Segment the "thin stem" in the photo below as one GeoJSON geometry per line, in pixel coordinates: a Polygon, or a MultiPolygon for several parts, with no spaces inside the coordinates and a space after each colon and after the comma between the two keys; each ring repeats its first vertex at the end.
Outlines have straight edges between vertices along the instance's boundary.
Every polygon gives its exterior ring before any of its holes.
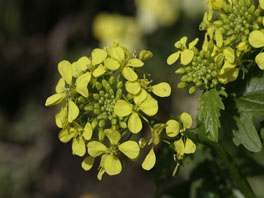
{"type": "Polygon", "coordinates": [[[252,198],[256,197],[246,178],[241,172],[238,166],[230,155],[220,143],[216,143],[208,139],[207,137],[199,135],[189,131],[186,131],[185,134],[195,141],[203,144],[208,146],[212,148],[221,159],[226,167],[227,167],[230,173],[238,186],[244,195],[248,198],[252,198]]]}

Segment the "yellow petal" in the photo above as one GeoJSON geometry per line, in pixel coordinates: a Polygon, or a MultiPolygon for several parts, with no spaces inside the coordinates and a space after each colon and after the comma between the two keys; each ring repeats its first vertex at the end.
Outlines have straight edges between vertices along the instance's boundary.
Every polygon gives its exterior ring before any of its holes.
{"type": "Polygon", "coordinates": [[[135,104],[140,104],[147,98],[148,94],[144,89],[140,89],[142,90],[138,93],[140,94],[135,95],[133,99],[134,99],[135,104]]]}
{"type": "Polygon", "coordinates": [[[128,123],[128,129],[133,133],[137,133],[141,131],[142,127],[142,123],[140,118],[136,112],[133,112],[129,118],[128,123]]]}
{"type": "Polygon", "coordinates": [[[102,49],[97,48],[93,50],[92,53],[92,64],[95,65],[99,64],[103,62],[107,56],[107,52],[106,51],[102,49]]]}
{"type": "Polygon", "coordinates": [[[181,120],[183,124],[184,128],[189,129],[187,128],[191,128],[192,124],[192,119],[191,115],[185,112],[183,112],[180,117],[181,120]]]}
{"type": "Polygon", "coordinates": [[[58,82],[55,89],[56,91],[56,93],[61,93],[65,91],[65,82],[62,77],[58,82]]]}
{"type": "Polygon", "coordinates": [[[90,59],[88,57],[84,56],[80,58],[79,58],[77,62],[79,65],[80,70],[82,71],[86,71],[89,67],[89,66],[91,63],[90,59]]]}
{"type": "Polygon", "coordinates": [[[127,141],[123,143],[119,145],[118,144],[118,149],[129,158],[131,159],[135,159],[139,156],[140,150],[139,146],[136,142],[132,141],[127,141]]]}
{"type": "Polygon", "coordinates": [[[175,141],[174,143],[175,151],[178,153],[176,154],[183,155],[184,155],[185,151],[184,144],[182,138],[180,139],[175,141]]]}
{"type": "Polygon", "coordinates": [[[68,120],[70,123],[77,118],[79,114],[79,110],[76,104],[70,99],[69,98],[68,105],[68,120]]]}
{"type": "Polygon", "coordinates": [[[153,55],[151,51],[143,50],[141,50],[139,54],[139,58],[142,60],[145,60],[151,58],[153,55]]]}
{"type": "Polygon", "coordinates": [[[126,80],[131,81],[136,81],[138,79],[138,75],[136,74],[132,68],[128,67],[124,67],[122,71],[122,74],[126,80]]]}
{"type": "Polygon", "coordinates": [[[85,140],[90,140],[93,134],[93,130],[92,125],[88,122],[87,122],[83,130],[83,132],[82,136],[83,136],[85,140]]]}
{"type": "Polygon", "coordinates": [[[78,62],[73,62],[72,65],[72,76],[76,78],[80,75],[82,74],[82,70],[81,69],[80,70],[81,66],[78,62]]]}
{"type": "Polygon", "coordinates": [[[119,132],[115,130],[109,129],[105,129],[104,132],[107,137],[112,145],[117,145],[119,142],[121,138],[121,136],[119,132]]]}
{"type": "Polygon", "coordinates": [[[100,168],[98,174],[97,175],[97,179],[101,181],[102,179],[103,174],[105,173],[105,169],[104,168],[100,168]]]}
{"type": "Polygon", "coordinates": [[[249,50],[249,45],[247,41],[242,41],[244,42],[241,42],[237,45],[237,49],[240,51],[244,51],[245,52],[249,50]]]}
{"type": "Polygon", "coordinates": [[[73,138],[72,133],[71,134],[68,127],[63,129],[59,132],[58,136],[59,140],[64,143],[67,143],[68,142],[73,138]]]}
{"type": "Polygon", "coordinates": [[[114,111],[117,116],[124,117],[130,114],[131,114],[132,110],[132,105],[123,100],[118,100],[115,105],[114,110],[114,111]]]}
{"type": "Polygon", "coordinates": [[[140,104],[140,108],[143,112],[149,116],[154,116],[158,111],[158,104],[157,100],[152,97],[148,94],[147,98],[140,104]]]}
{"type": "Polygon", "coordinates": [[[235,60],[235,53],[233,49],[230,47],[228,47],[224,49],[223,52],[225,59],[226,60],[230,63],[233,63],[235,60]]]}
{"type": "Polygon", "coordinates": [[[120,65],[120,63],[118,61],[111,58],[106,58],[108,59],[105,59],[104,63],[105,67],[107,67],[109,69],[114,71],[115,70],[119,69],[120,65]]]}
{"type": "Polygon", "coordinates": [[[45,106],[49,106],[58,104],[62,102],[66,96],[66,94],[64,93],[58,93],[60,94],[55,94],[51,96],[46,99],[45,106]]]}
{"type": "Polygon", "coordinates": [[[181,56],[181,64],[186,65],[187,65],[192,61],[194,54],[194,52],[193,51],[189,49],[186,49],[182,51],[181,56]]]}
{"type": "Polygon", "coordinates": [[[78,77],[75,84],[76,86],[76,91],[82,95],[83,96],[87,98],[88,96],[88,87],[87,87],[89,82],[91,78],[91,73],[89,72],[87,72],[78,77]]]}
{"type": "Polygon", "coordinates": [[[249,36],[249,41],[250,45],[254,47],[255,48],[259,48],[264,46],[264,33],[262,31],[256,30],[254,31],[252,31],[249,36]]]}
{"type": "Polygon", "coordinates": [[[146,170],[149,170],[153,168],[156,162],[156,157],[154,152],[154,148],[152,146],[152,148],[145,158],[142,164],[142,168],[146,170]]]}
{"type": "Polygon", "coordinates": [[[259,0],[259,4],[260,8],[264,10],[264,0],[259,0]]]}
{"type": "Polygon", "coordinates": [[[154,145],[158,145],[160,141],[160,137],[158,131],[157,131],[153,129],[152,132],[152,142],[154,145]]]}
{"type": "Polygon", "coordinates": [[[65,60],[64,60],[60,62],[59,62],[58,66],[58,70],[63,79],[70,85],[72,81],[72,66],[70,62],[65,60]]]}
{"type": "Polygon", "coordinates": [[[140,67],[144,66],[144,61],[143,63],[140,59],[134,58],[133,58],[129,60],[128,61],[126,64],[126,66],[136,67],[140,67]]]}
{"type": "Polygon", "coordinates": [[[255,60],[258,66],[261,70],[264,70],[264,53],[262,53],[264,52],[260,53],[256,56],[255,60]]]}
{"type": "Polygon", "coordinates": [[[196,146],[191,139],[187,138],[185,144],[184,153],[189,154],[194,153],[196,150],[196,146]]]}
{"type": "Polygon", "coordinates": [[[217,47],[220,48],[222,47],[223,43],[223,35],[221,31],[222,30],[216,29],[215,34],[215,38],[217,47]]]}
{"type": "Polygon", "coordinates": [[[180,130],[180,124],[175,120],[169,120],[168,122],[167,120],[166,126],[167,124],[166,129],[166,134],[170,137],[175,137],[179,134],[180,130]]]}
{"type": "Polygon", "coordinates": [[[179,57],[181,53],[181,51],[178,51],[170,55],[167,59],[167,64],[170,65],[174,64],[179,58],[179,57]]]}
{"type": "Polygon", "coordinates": [[[85,143],[83,138],[80,136],[75,138],[74,137],[72,144],[72,153],[73,155],[77,155],[81,157],[85,155],[86,149],[85,143]]]}
{"type": "Polygon", "coordinates": [[[60,128],[64,128],[68,123],[67,116],[67,112],[68,114],[66,106],[64,107],[62,107],[60,111],[55,115],[55,119],[56,125],[60,128]]]}
{"type": "Polygon", "coordinates": [[[84,170],[87,171],[91,169],[93,167],[94,159],[94,158],[89,156],[87,157],[82,161],[81,165],[84,170]]]}
{"type": "Polygon", "coordinates": [[[121,61],[123,60],[125,56],[124,51],[121,47],[116,47],[109,49],[109,55],[116,60],[120,62],[121,61]]]}
{"type": "Polygon", "coordinates": [[[115,156],[111,155],[107,155],[106,159],[105,157],[104,166],[105,170],[108,175],[113,176],[111,175],[116,175],[120,173],[122,169],[122,166],[120,160],[115,156]]]}
{"type": "Polygon", "coordinates": [[[160,83],[156,85],[152,86],[152,92],[156,95],[160,97],[168,97],[171,93],[171,88],[169,84],[165,82],[161,82],[163,83],[160,83]]]}
{"type": "Polygon", "coordinates": [[[106,68],[101,64],[92,72],[94,73],[92,73],[95,78],[96,76],[96,78],[101,76],[102,75],[106,72],[106,68]]]}
{"type": "Polygon", "coordinates": [[[132,94],[135,95],[139,93],[141,89],[140,83],[137,81],[132,82],[130,81],[126,81],[125,86],[127,91],[132,94]]]}
{"type": "Polygon", "coordinates": [[[89,155],[92,155],[90,156],[95,157],[99,156],[107,151],[108,149],[103,143],[96,141],[90,141],[87,145],[89,155]]]}
{"type": "Polygon", "coordinates": [[[185,36],[181,38],[180,41],[178,41],[174,44],[176,48],[186,48],[187,37],[185,36]]]}
{"type": "Polygon", "coordinates": [[[219,74],[218,79],[222,84],[226,84],[226,83],[234,81],[238,76],[239,72],[239,68],[222,68],[220,72],[220,76],[219,74]]]}
{"type": "Polygon", "coordinates": [[[196,45],[199,41],[199,38],[195,38],[192,42],[189,43],[189,49],[191,49],[196,46],[196,45]]]}

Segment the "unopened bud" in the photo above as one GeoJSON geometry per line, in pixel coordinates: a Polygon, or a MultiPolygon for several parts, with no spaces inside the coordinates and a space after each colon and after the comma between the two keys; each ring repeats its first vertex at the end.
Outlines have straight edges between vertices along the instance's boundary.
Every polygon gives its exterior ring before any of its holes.
{"type": "Polygon", "coordinates": [[[184,74],[186,72],[185,68],[180,68],[176,70],[175,73],[178,74],[184,74]]]}
{"type": "Polygon", "coordinates": [[[96,82],[96,88],[98,91],[102,89],[102,84],[100,82],[96,82]]]}
{"type": "Polygon", "coordinates": [[[197,89],[196,86],[192,86],[189,90],[189,93],[190,95],[196,92],[197,89]]]}
{"type": "Polygon", "coordinates": [[[180,88],[184,88],[188,86],[188,83],[184,82],[179,82],[181,83],[178,83],[177,87],[180,88]]]}
{"type": "Polygon", "coordinates": [[[97,125],[98,124],[98,120],[97,119],[93,119],[91,123],[93,129],[95,129],[95,128],[97,125]]]}

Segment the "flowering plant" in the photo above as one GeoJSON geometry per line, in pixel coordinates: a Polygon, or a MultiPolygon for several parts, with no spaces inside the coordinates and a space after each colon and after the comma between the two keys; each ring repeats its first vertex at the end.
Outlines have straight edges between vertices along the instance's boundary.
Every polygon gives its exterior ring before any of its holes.
{"type": "MultiPolygon", "coordinates": [[[[185,155],[195,153],[197,143],[211,148],[222,160],[229,170],[236,185],[246,197],[254,197],[254,193],[243,174],[238,168],[236,162],[227,151],[227,146],[232,147],[235,153],[239,153],[241,149],[254,153],[262,151],[262,143],[264,135],[263,126],[257,127],[252,120],[255,115],[264,115],[264,78],[263,74],[264,66],[264,28],[264,0],[259,0],[256,4],[251,0],[209,0],[207,4],[208,9],[205,13],[200,26],[201,31],[205,31],[201,49],[198,47],[199,39],[197,38],[188,43],[188,38],[185,36],[175,43],[177,51],[168,56],[167,65],[173,65],[180,59],[181,67],[176,70],[176,75],[183,75],[177,86],[179,88],[189,88],[189,94],[194,94],[198,89],[202,91],[199,101],[198,110],[197,125],[193,127],[193,120],[190,114],[185,112],[166,121],[160,121],[155,116],[159,111],[158,97],[169,97],[171,93],[171,87],[167,82],[153,83],[147,74],[140,72],[146,60],[152,57],[152,52],[145,50],[131,54],[128,49],[118,43],[103,49],[98,48],[93,50],[90,57],[82,57],[73,63],[63,60],[58,65],[58,70],[61,76],[56,87],[56,94],[47,98],[45,106],[60,105],[61,109],[55,116],[56,124],[60,128],[59,139],[64,143],[72,141],[72,154],[83,157],[82,168],[87,171],[93,167],[96,158],[100,158],[98,173],[98,179],[101,180],[104,173],[111,175],[119,174],[122,170],[124,157],[134,160],[141,160],[140,156],[141,150],[147,150],[147,154],[141,162],[142,168],[149,171],[155,166],[157,146],[162,142],[166,143],[167,147],[173,151],[172,155],[174,170],[171,171],[174,175],[178,168],[184,161],[185,155]],[[143,136],[144,131],[149,132],[148,136],[143,136]],[[230,144],[231,140],[235,144],[230,144]]],[[[230,192],[232,195],[232,187],[227,188],[230,192]]]]}

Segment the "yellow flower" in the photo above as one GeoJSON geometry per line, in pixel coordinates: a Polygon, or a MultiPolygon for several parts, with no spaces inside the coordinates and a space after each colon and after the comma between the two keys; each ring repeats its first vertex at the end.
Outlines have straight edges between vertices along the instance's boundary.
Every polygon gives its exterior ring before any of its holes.
{"type": "Polygon", "coordinates": [[[177,153],[177,159],[179,160],[183,159],[184,154],[191,154],[195,152],[196,150],[196,146],[191,139],[187,138],[184,140],[182,136],[180,139],[175,141],[173,144],[174,144],[174,148],[177,153]]]}
{"type": "Polygon", "coordinates": [[[151,145],[151,149],[150,150],[146,156],[141,166],[144,170],[148,170],[152,169],[155,165],[156,161],[156,156],[154,150],[154,146],[158,145],[160,141],[160,135],[163,130],[166,126],[166,125],[162,123],[157,123],[159,124],[155,124],[151,129],[152,137],[149,141],[148,145],[151,145]]]}
{"type": "Polygon", "coordinates": [[[142,90],[139,95],[134,97],[134,101],[135,105],[134,106],[124,100],[118,100],[115,105],[114,111],[117,116],[124,117],[129,116],[128,123],[128,129],[133,133],[137,133],[141,131],[142,127],[142,122],[140,118],[140,115],[138,114],[139,110],[143,111],[146,115],[151,116],[153,116],[157,113],[158,109],[158,105],[157,101],[144,90],[142,90]]]}
{"type": "Polygon", "coordinates": [[[141,38],[142,35],[141,30],[138,25],[135,18],[134,17],[130,17],[117,14],[103,13],[98,13],[100,14],[96,15],[93,24],[93,33],[96,38],[101,41],[102,45],[107,46],[111,45],[111,44],[113,40],[117,40],[121,43],[125,45],[128,49],[133,50],[137,49],[142,45],[141,38]]]}
{"type": "Polygon", "coordinates": [[[166,134],[170,137],[177,137],[179,133],[180,135],[181,133],[181,137],[173,143],[175,151],[177,152],[177,159],[179,160],[183,159],[184,154],[189,154],[194,153],[196,149],[196,145],[192,142],[192,140],[187,137],[184,136],[184,131],[187,129],[191,128],[192,124],[192,118],[190,114],[184,112],[180,115],[180,119],[182,123],[182,128],[180,124],[180,123],[175,120],[169,120],[166,124],[166,134]]]}
{"type": "Polygon", "coordinates": [[[102,155],[100,165],[98,176],[98,178],[100,181],[105,171],[108,175],[115,175],[120,173],[122,169],[122,165],[119,159],[118,158],[118,151],[119,151],[131,159],[135,159],[139,156],[140,149],[137,143],[133,141],[127,141],[120,144],[119,143],[121,136],[119,132],[111,129],[105,129],[104,132],[108,139],[110,143],[110,147],[104,146],[106,145],[101,142],[97,141],[91,141],[87,144],[88,150],[89,155],[93,158],[97,157],[102,155]]]}
{"type": "Polygon", "coordinates": [[[156,95],[160,97],[166,97],[170,96],[171,92],[171,88],[169,84],[165,82],[162,82],[158,84],[151,86],[148,85],[152,82],[144,78],[145,79],[139,79],[135,81],[128,81],[125,83],[125,87],[129,94],[136,95],[140,93],[143,88],[145,91],[152,92],[156,95]]]}
{"type": "Polygon", "coordinates": [[[175,43],[175,47],[181,49],[181,51],[178,51],[170,55],[167,60],[167,64],[170,65],[174,64],[179,58],[180,56],[181,60],[181,64],[186,65],[188,65],[192,60],[194,56],[194,51],[192,49],[195,47],[199,40],[198,38],[194,39],[191,43],[190,42],[188,48],[186,47],[187,37],[185,36],[175,43]]]}
{"type": "MultiPolygon", "coordinates": [[[[251,32],[249,36],[249,42],[251,46],[255,48],[259,48],[264,47],[264,35],[263,31],[256,30],[252,32],[251,32]]],[[[256,56],[255,61],[260,69],[263,70],[264,70],[264,53],[262,52],[260,53],[256,56]]],[[[264,4],[263,2],[262,4],[264,4]]]]}
{"type": "Polygon", "coordinates": [[[86,151],[86,146],[85,141],[87,141],[91,139],[93,132],[93,130],[91,125],[88,121],[86,124],[83,129],[77,122],[73,122],[74,127],[70,127],[70,125],[68,125],[60,131],[58,136],[60,141],[64,143],[66,143],[70,141],[73,137],[72,146],[72,151],[73,155],[84,156],[84,155],[86,151]]]}

